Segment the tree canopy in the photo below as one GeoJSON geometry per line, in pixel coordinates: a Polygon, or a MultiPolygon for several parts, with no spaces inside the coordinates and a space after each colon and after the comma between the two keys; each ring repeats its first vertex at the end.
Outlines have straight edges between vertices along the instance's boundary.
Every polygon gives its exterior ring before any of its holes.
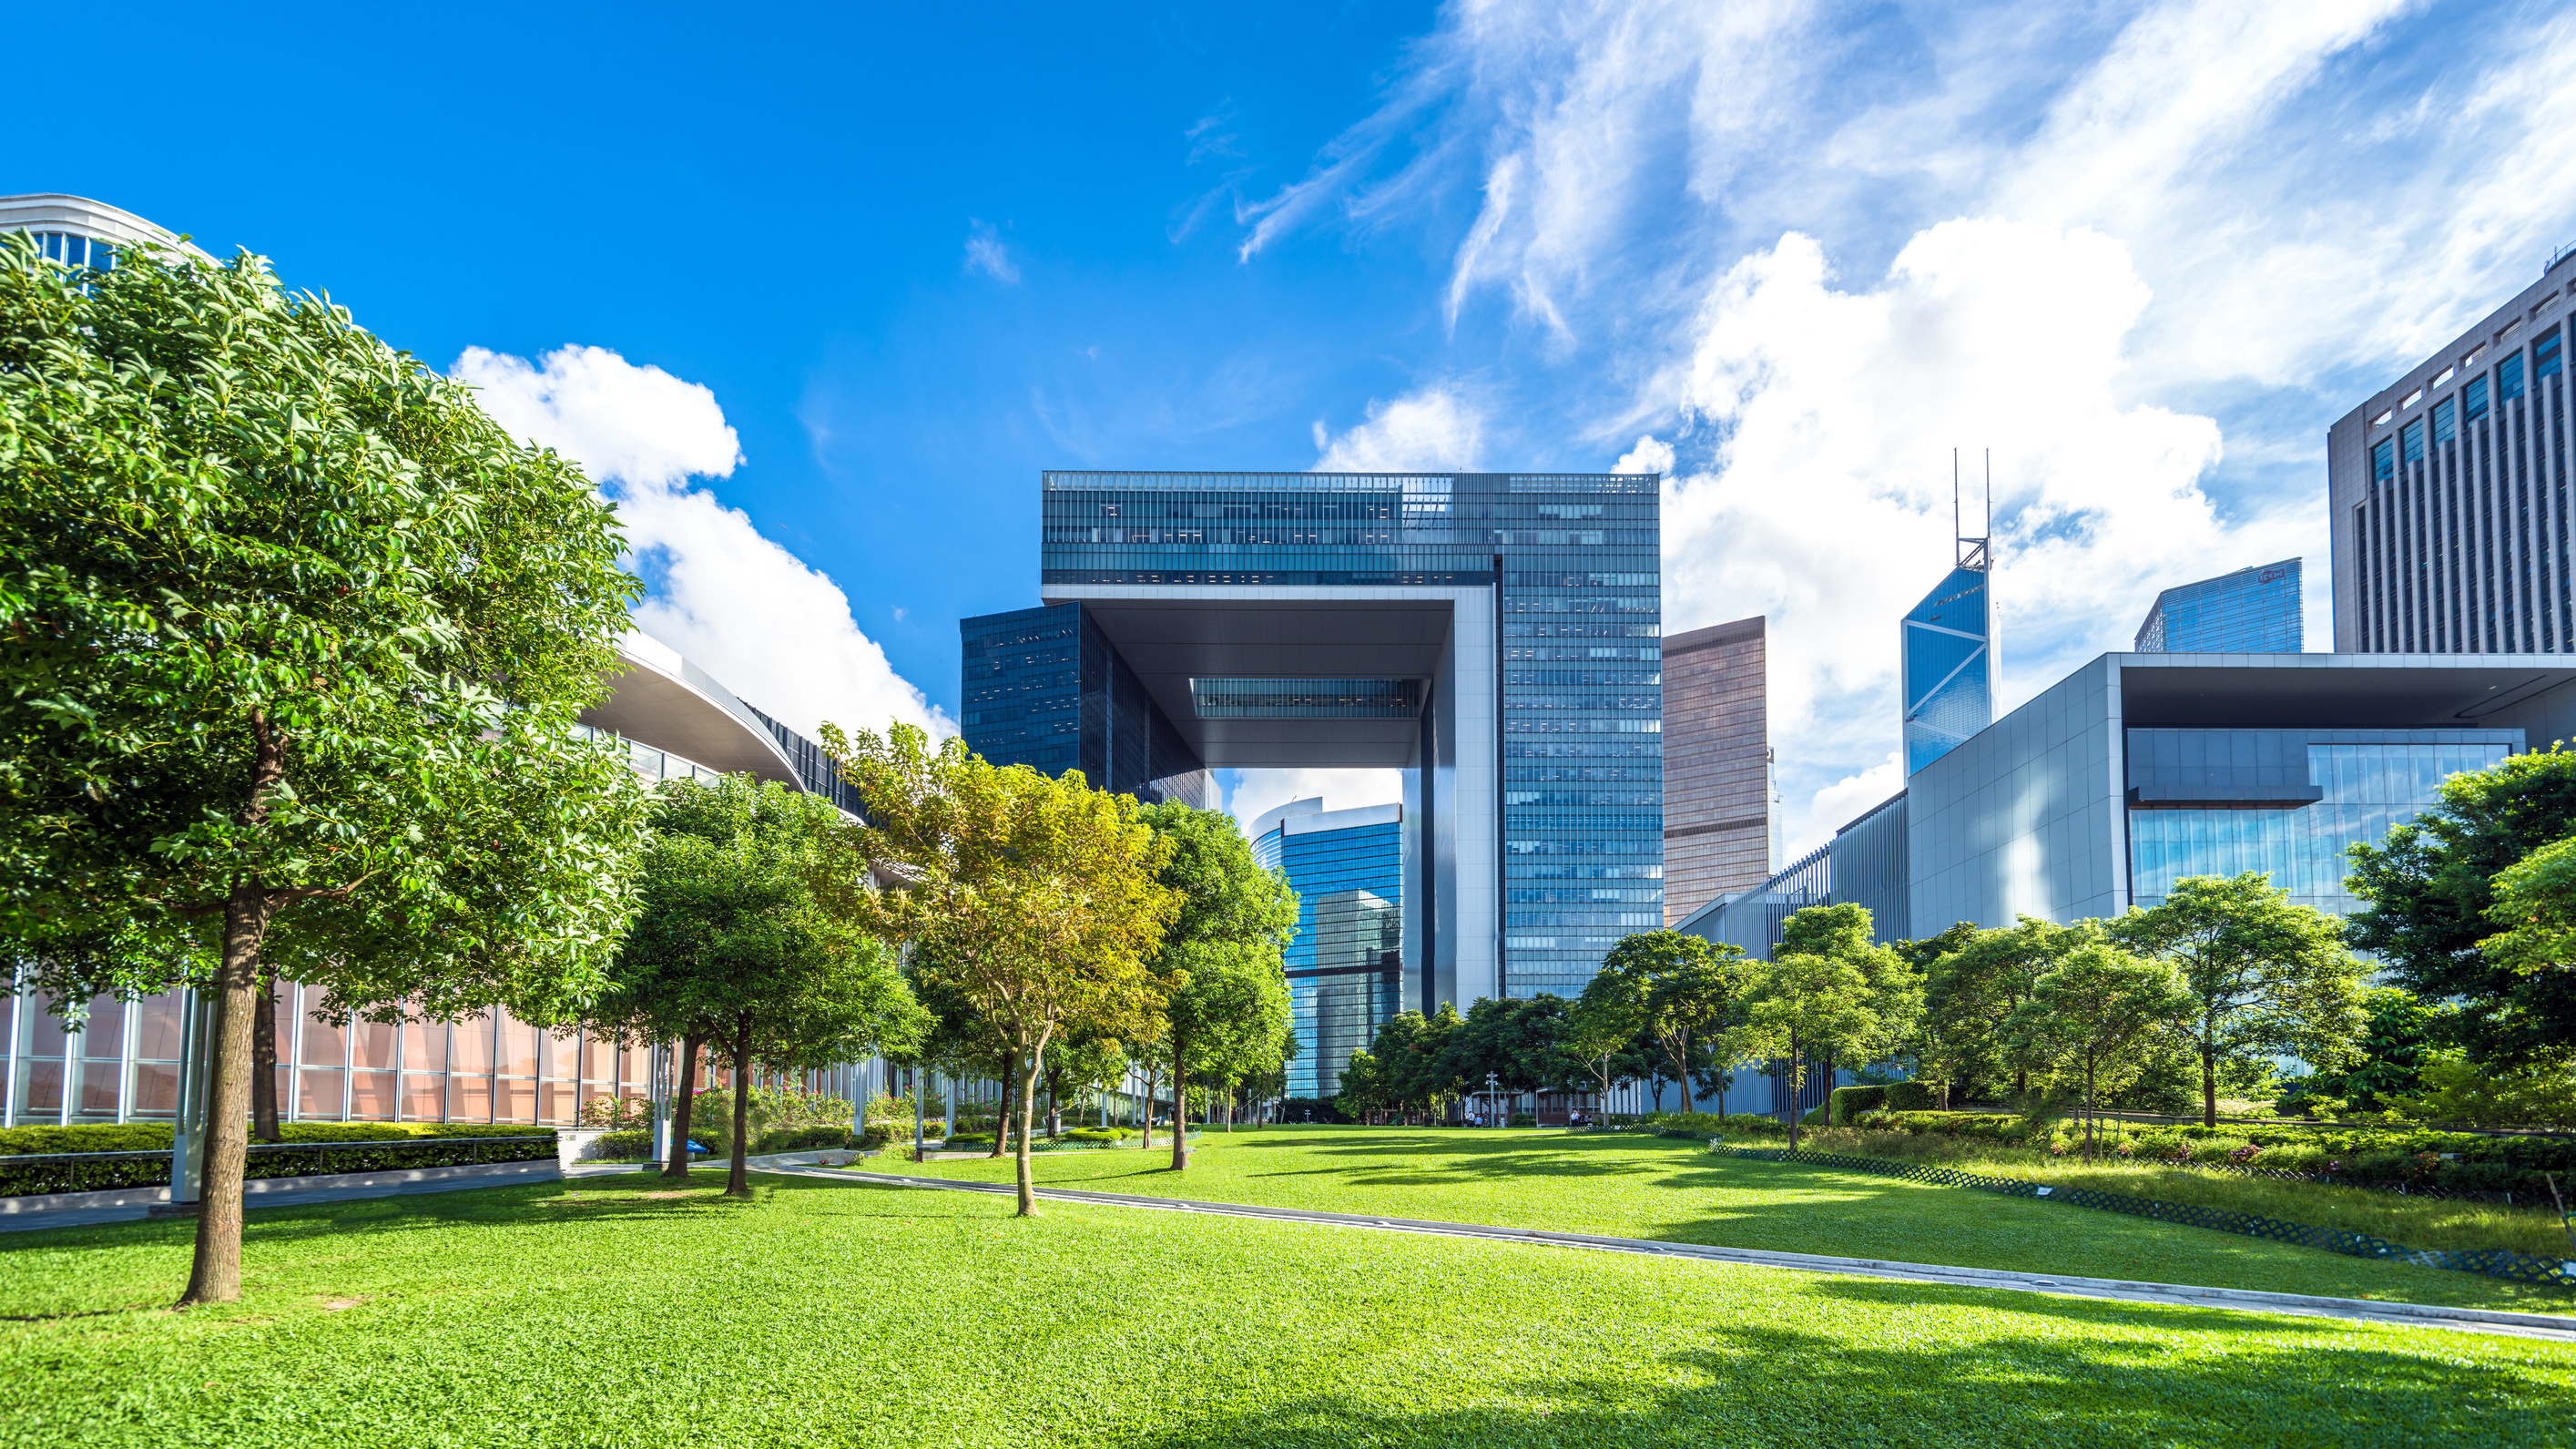
{"type": "Polygon", "coordinates": [[[1644,1031],[1683,1090],[1685,1111],[1694,1107],[1694,1074],[1731,1068],[1732,1061],[1713,1061],[1710,1049],[1741,1023],[1745,975],[1740,948],[1680,932],[1662,930],[1630,934],[1611,947],[1602,971],[1627,983],[1623,989],[1644,1031]]]}
{"type": "Polygon", "coordinates": [[[2175,1028],[2195,1010],[2199,1001],[2170,962],[2133,956],[2097,934],[2073,948],[2035,981],[2029,997],[2010,1016],[2005,1029],[2030,1060],[2072,1063],[2081,1070],[2085,1088],[2086,1153],[2089,1159],[2095,1141],[2098,1078],[2124,1055],[2149,1046],[2157,1033],[2175,1028]]]}
{"type": "Polygon", "coordinates": [[[2559,868],[2553,856],[2506,880],[2511,869],[2544,848],[2576,835],[2576,750],[2556,747],[2511,756],[2492,769],[2455,775],[2442,786],[2440,804],[2392,830],[2383,842],[2354,844],[2347,887],[2366,904],[2345,922],[2348,944],[2385,961],[2390,981],[2427,1000],[2458,1000],[2461,1009],[2443,1019],[2442,1027],[2473,1061],[2511,1068],[2561,1060],[2576,1037],[2576,969],[2531,969],[2553,949],[2546,903],[2559,868]],[[2514,936],[2516,904],[2506,903],[2506,920],[2495,917],[2500,883],[2530,916],[2531,933],[2514,936]],[[2501,924],[2510,939],[2489,950],[2501,924]]]}
{"type": "Polygon", "coordinates": [[[48,263],[18,234],[0,237],[0,869],[0,927],[13,984],[72,999],[204,983],[214,991],[205,1199],[187,1302],[237,1298],[254,981],[271,929],[323,972],[329,1007],[453,1014],[496,1003],[542,1016],[599,993],[628,915],[646,808],[621,762],[574,735],[577,712],[603,696],[635,581],[618,568],[620,543],[609,512],[571,463],[519,444],[475,407],[469,391],[386,346],[321,297],[287,294],[255,256],[220,265],[140,247],[105,274],[48,263]]]}
{"type": "MultiPolygon", "coordinates": [[[[1162,1008],[1176,1101],[1187,1105],[1181,1089],[1194,1077],[1206,1074],[1228,1082],[1275,1066],[1287,1057],[1292,1026],[1282,954],[1298,925],[1298,902],[1282,875],[1259,865],[1232,814],[1169,802],[1140,809],[1137,817],[1153,830],[1164,853],[1155,879],[1180,903],[1152,964],[1163,990],[1162,1008]]],[[[1186,1126],[1176,1119],[1172,1145],[1174,1170],[1186,1169],[1190,1158],[1186,1126]]]]}
{"type": "Polygon", "coordinates": [[[868,806],[861,847],[890,883],[863,903],[862,918],[883,940],[915,950],[924,971],[961,995],[1017,1056],[1020,1119],[1016,1152],[1020,1216],[1037,1215],[1028,1140],[1042,1055],[1058,1034],[1078,1030],[1131,1042],[1148,1034],[1163,997],[1148,964],[1185,903],[1156,878],[1173,847],[1142,820],[1134,797],[1092,790],[1077,770],[1053,779],[1025,766],[994,767],[952,737],[933,752],[923,731],[908,725],[852,737],[826,723],[824,741],[868,806]]]}
{"type": "MultiPolygon", "coordinates": [[[[1783,939],[1770,961],[1752,966],[1744,995],[1750,1041],[1781,1059],[1790,1078],[1793,1104],[1802,1090],[1809,1058],[1866,1062],[1897,1044],[1919,1012],[1922,997],[1917,979],[1897,952],[1874,943],[1872,917],[1865,907],[1850,903],[1805,908],[1790,914],[1783,923],[1783,939]]],[[[1798,1144],[1798,1114],[1793,1110],[1790,1121],[1792,1150],[1798,1144]]]]}

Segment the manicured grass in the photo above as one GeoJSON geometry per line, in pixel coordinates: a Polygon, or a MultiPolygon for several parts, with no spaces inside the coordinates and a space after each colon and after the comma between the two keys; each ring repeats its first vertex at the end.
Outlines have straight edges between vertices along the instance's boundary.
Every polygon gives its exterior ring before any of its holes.
{"type": "MultiPolygon", "coordinates": [[[[2561,1443],[2576,1406],[2576,1345],[2293,1318],[1944,1288],[1612,1255],[1062,1204],[1020,1222],[1005,1199],[761,1177],[756,1202],[723,1201],[708,1181],[675,1198],[644,1175],[253,1213],[242,1305],[177,1313],[161,1309],[185,1275],[189,1225],[154,1221],[15,1237],[0,1270],[0,1445],[1022,1445],[1073,1446],[1652,1445],[1712,1443],[2376,1445],[2561,1443]]],[[[1208,1157],[1290,1165],[1229,1146],[1208,1157]]]]}
{"type": "MultiPolygon", "coordinates": [[[[1143,1194],[1978,1267],[2564,1313],[2576,1312],[2576,1295],[2463,1273],[2417,1268],[2048,1202],[1802,1165],[1744,1161],[1710,1154],[1702,1144],[1640,1135],[1348,1128],[1266,1128],[1206,1135],[1185,1174],[1168,1171],[1169,1148],[1041,1158],[1034,1167],[1041,1183],[1143,1194]]],[[[879,1170],[1000,1181],[1012,1176],[1008,1161],[912,1164],[880,1158],[864,1164],[879,1170]]]]}

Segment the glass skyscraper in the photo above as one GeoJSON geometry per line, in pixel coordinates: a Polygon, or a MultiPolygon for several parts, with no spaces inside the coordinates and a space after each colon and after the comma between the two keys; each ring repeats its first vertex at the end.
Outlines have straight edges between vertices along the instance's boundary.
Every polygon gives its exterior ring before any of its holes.
{"type": "Polygon", "coordinates": [[[1901,627],[1901,661],[1905,771],[1914,774],[1993,721],[1993,639],[1983,544],[1952,571],[1904,617],[1901,627]]]}
{"type": "Polygon", "coordinates": [[[2135,651],[2145,653],[2297,653],[2303,648],[2302,561],[2295,558],[2243,569],[2222,576],[2164,590],[2151,607],[2135,637],[2135,651]]]}
{"type": "Polygon", "coordinates": [[[1196,754],[1077,602],[961,620],[961,707],[965,735],[975,752],[996,765],[1026,764],[1051,777],[1078,768],[1093,785],[1152,803],[1174,800],[1203,808],[1211,803],[1211,779],[1196,754]]]}
{"type": "Polygon", "coordinates": [[[2126,731],[2132,903],[2152,908],[2184,877],[2263,871],[2296,901],[2341,916],[2359,907],[2344,885],[2352,866],[2343,852],[2356,841],[2380,841],[2393,828],[2439,802],[2441,782],[2454,774],[2491,768],[2524,745],[2523,729],[2399,729],[2389,730],[2132,728],[2126,731]]]}
{"type": "Polygon", "coordinates": [[[1401,806],[1393,804],[1327,812],[1308,800],[1304,812],[1287,814],[1252,842],[1256,860],[1284,874],[1299,898],[1298,931],[1285,956],[1299,1053],[1288,1065],[1287,1096],[1327,1098],[1338,1093],[1341,1073],[1353,1052],[1367,1048],[1379,1025],[1399,1011],[1403,974],[1401,806]]]}
{"type": "MultiPolygon", "coordinates": [[[[1048,472],[1043,478],[1042,592],[1052,606],[1080,605],[1205,767],[1383,766],[1407,770],[1409,964],[1422,973],[1406,1004],[1579,990],[1621,935],[1663,924],[1659,480],[1655,475],[1048,472]]],[[[1043,692],[1003,699],[999,686],[1019,665],[989,666],[983,695],[970,657],[967,738],[981,752],[1029,748],[1014,731],[1081,732],[1061,710],[1006,717],[1043,692]]],[[[966,622],[967,638],[1049,616],[1044,610],[966,622]]]]}

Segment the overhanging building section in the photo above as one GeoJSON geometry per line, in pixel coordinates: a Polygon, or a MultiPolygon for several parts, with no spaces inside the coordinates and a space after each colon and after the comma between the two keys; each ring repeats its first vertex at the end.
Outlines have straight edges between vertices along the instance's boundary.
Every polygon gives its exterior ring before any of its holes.
{"type": "MultiPolygon", "coordinates": [[[[1043,596],[1050,608],[1076,605],[1204,768],[1379,767],[1405,770],[1403,927],[1407,1006],[1579,989],[1620,935],[1663,924],[1659,480],[1650,474],[1049,473],[1044,477],[1043,596]]],[[[968,742],[983,752],[986,735],[970,720],[968,742]]]]}

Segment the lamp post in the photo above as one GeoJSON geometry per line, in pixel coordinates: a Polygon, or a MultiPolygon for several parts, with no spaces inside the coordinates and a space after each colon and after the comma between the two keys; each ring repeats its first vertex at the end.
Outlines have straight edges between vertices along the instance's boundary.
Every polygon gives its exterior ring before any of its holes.
{"type": "Polygon", "coordinates": [[[1485,1079],[1488,1097],[1488,1112],[1489,1118],[1496,1113],[1495,1099],[1498,1088],[1498,1075],[1490,1070],[1486,1075],[1485,1079]]]}

